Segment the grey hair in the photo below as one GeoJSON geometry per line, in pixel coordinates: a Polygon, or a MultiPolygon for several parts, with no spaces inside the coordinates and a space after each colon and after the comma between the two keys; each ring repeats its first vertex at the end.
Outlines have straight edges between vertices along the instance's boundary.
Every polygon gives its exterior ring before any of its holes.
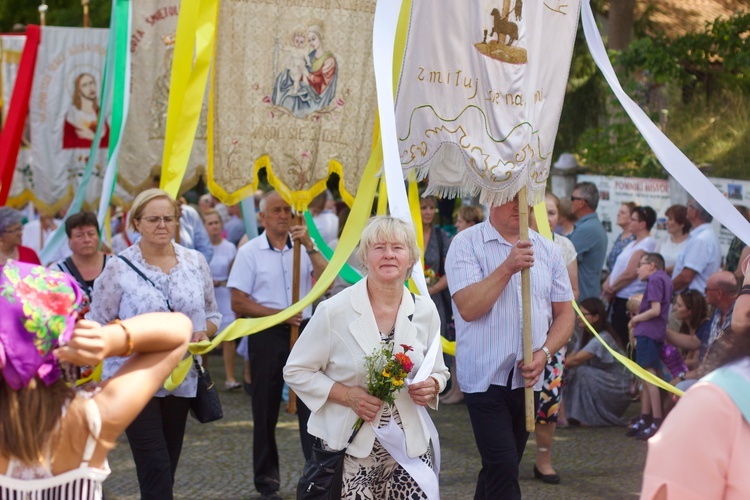
{"type": "Polygon", "coordinates": [[[410,261],[409,266],[409,270],[416,262],[420,256],[420,250],[417,243],[416,234],[413,227],[402,220],[394,217],[384,215],[372,217],[368,222],[361,236],[358,252],[358,256],[363,265],[366,267],[369,250],[377,243],[382,242],[402,243],[408,248],[410,261]]]}
{"type": "Polygon", "coordinates": [[[700,219],[705,222],[709,223],[713,221],[713,216],[701,205],[693,198],[690,198],[689,203],[688,201],[688,206],[696,210],[700,219]]]}
{"type": "Polygon", "coordinates": [[[8,207],[0,207],[0,234],[4,234],[8,227],[24,222],[21,214],[16,210],[12,208],[8,207]]]}
{"type": "Polygon", "coordinates": [[[583,199],[592,210],[596,210],[598,206],[599,198],[599,192],[597,187],[593,182],[585,182],[577,183],[573,191],[578,191],[579,197],[583,199]]]}
{"type": "Polygon", "coordinates": [[[265,213],[265,212],[267,205],[267,199],[271,196],[279,193],[275,190],[271,190],[265,193],[264,193],[259,203],[259,212],[261,212],[265,213]]]}

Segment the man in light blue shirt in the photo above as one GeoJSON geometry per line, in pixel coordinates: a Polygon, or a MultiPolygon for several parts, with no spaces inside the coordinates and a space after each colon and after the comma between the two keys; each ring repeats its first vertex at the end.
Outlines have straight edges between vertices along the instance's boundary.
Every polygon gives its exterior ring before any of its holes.
{"type": "Polygon", "coordinates": [[[718,238],[711,224],[713,217],[701,206],[695,200],[690,199],[687,206],[687,220],[692,225],[692,229],[685,245],[677,257],[672,275],[675,293],[679,293],[686,288],[699,291],[703,295],[708,279],[711,275],[720,270],[722,253],[718,238]]]}
{"type": "Polygon", "coordinates": [[[590,182],[581,182],[575,186],[571,199],[571,207],[573,212],[578,218],[573,231],[569,237],[577,252],[578,269],[579,301],[592,297],[599,298],[601,293],[602,270],[606,256],[608,241],[606,231],[596,213],[599,200],[599,194],[597,186],[590,182]]]}
{"type": "Polygon", "coordinates": [[[457,380],[465,398],[482,464],[474,498],[521,498],[517,471],[528,437],[525,427],[524,404],[524,386],[540,391],[542,382],[540,377],[549,358],[566,343],[572,332],[574,317],[571,302],[573,295],[565,264],[559,251],[554,243],[530,230],[530,241],[520,241],[518,200],[510,202],[491,208],[488,221],[465,230],[454,237],[446,259],[446,273],[453,300],[457,347],[457,380]],[[523,364],[521,279],[519,270],[530,267],[531,283],[532,338],[533,360],[528,366],[523,364]]]}

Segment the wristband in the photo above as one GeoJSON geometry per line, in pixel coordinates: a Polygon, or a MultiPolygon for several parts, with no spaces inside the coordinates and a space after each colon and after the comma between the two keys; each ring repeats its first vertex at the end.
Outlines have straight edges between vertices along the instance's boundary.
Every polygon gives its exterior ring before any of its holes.
{"type": "Polygon", "coordinates": [[[542,346],[541,350],[543,351],[546,357],[546,362],[547,364],[551,364],[552,362],[552,355],[550,351],[546,346],[542,346]]]}
{"type": "Polygon", "coordinates": [[[112,323],[119,325],[122,329],[125,335],[126,339],[127,349],[125,353],[120,356],[125,357],[132,355],[134,350],[134,343],[130,332],[126,326],[119,319],[115,319],[112,323]]]}
{"type": "Polygon", "coordinates": [[[738,295],[750,295],[750,285],[744,285],[738,295]]]}

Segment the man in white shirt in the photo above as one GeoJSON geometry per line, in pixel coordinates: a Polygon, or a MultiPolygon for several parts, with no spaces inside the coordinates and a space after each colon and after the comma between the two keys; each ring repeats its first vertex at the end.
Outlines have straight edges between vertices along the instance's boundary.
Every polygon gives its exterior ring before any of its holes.
{"type": "MultiPolygon", "coordinates": [[[[292,218],[291,208],[278,193],[272,191],[264,196],[260,205],[260,216],[266,231],[239,248],[226,286],[231,289],[232,309],[238,317],[263,317],[272,315],[292,305],[293,241],[297,240],[308,250],[302,253],[300,273],[300,298],[312,289],[312,278],[320,276],[328,263],[312,242],[305,225],[291,226],[292,218]]],[[[278,494],[280,481],[278,452],[275,437],[275,430],[282,398],[283,378],[282,371],[290,351],[290,325],[296,325],[303,329],[312,312],[310,306],[285,322],[248,337],[248,351],[252,384],[253,442],[253,463],[255,487],[263,498],[280,498],[278,494]]],[[[308,459],[312,446],[312,438],[307,431],[308,410],[298,398],[297,408],[303,452],[308,459]]]]}
{"type": "Polygon", "coordinates": [[[713,217],[693,199],[690,199],[687,206],[687,220],[693,226],[685,246],[678,255],[672,275],[675,294],[679,293],[686,288],[699,291],[703,295],[709,277],[720,270],[722,253],[718,238],[711,224],[713,217]]]}
{"type": "Polygon", "coordinates": [[[573,328],[574,314],[571,304],[573,295],[565,264],[556,245],[532,230],[527,241],[520,241],[518,199],[491,208],[489,219],[457,234],[452,241],[446,260],[446,273],[453,300],[456,329],[457,380],[464,396],[482,463],[474,499],[521,499],[518,477],[519,464],[529,435],[525,428],[524,405],[524,387],[534,387],[535,391],[541,391],[540,375],[551,358],[568,340],[573,328]],[[533,362],[526,366],[523,361],[520,270],[530,267],[531,283],[532,335],[533,362]]]}

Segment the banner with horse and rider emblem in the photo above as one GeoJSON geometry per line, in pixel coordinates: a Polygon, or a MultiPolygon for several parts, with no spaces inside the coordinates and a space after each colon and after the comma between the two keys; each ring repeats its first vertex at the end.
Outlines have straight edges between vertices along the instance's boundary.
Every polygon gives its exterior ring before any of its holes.
{"type": "Polygon", "coordinates": [[[434,2],[413,0],[412,7],[410,26],[397,96],[396,113],[401,161],[404,170],[416,169],[421,179],[429,174],[429,192],[442,196],[479,195],[482,203],[500,204],[513,198],[522,186],[528,186],[529,201],[536,204],[543,196],[564,96],[578,20],[579,1],[555,0],[532,2],[517,0],[442,1],[437,9],[434,2]]]}

